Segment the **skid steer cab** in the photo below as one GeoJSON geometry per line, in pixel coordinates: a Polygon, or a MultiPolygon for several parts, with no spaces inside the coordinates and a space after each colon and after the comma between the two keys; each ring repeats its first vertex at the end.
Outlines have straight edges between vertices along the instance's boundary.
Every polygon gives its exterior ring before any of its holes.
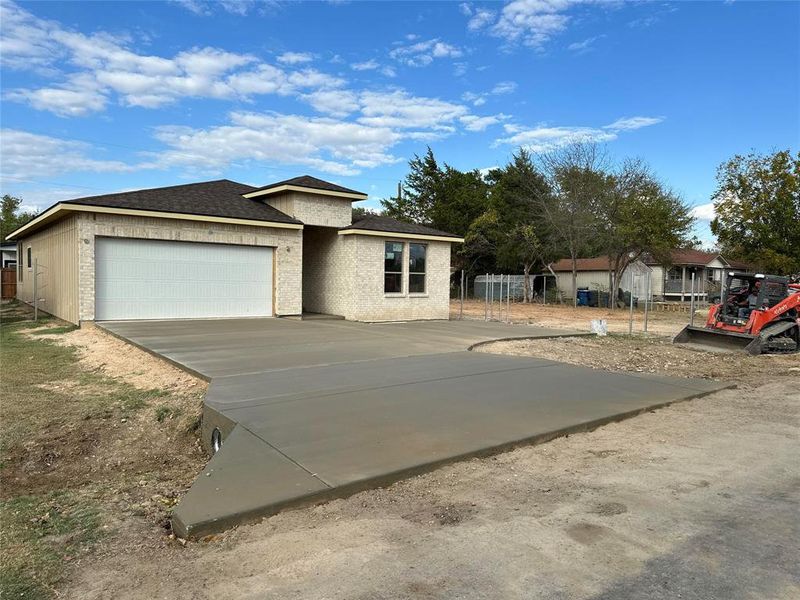
{"type": "Polygon", "coordinates": [[[797,352],[800,347],[800,284],[790,283],[790,278],[770,275],[727,272],[723,283],[722,292],[711,307],[704,327],[687,326],[673,339],[674,343],[686,344],[704,349],[740,349],[752,354],[797,352]]]}

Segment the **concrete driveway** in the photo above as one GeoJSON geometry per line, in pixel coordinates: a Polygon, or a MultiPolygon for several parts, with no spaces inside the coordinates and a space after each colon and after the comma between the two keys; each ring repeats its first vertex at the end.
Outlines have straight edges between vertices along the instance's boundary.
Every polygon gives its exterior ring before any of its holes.
{"type": "Polygon", "coordinates": [[[175,510],[173,525],[179,536],[200,536],[274,513],[286,507],[321,501],[384,484],[460,458],[495,452],[520,444],[547,440],[561,434],[588,429],[657,406],[702,395],[727,386],[716,382],[605,372],[545,360],[468,352],[474,345],[498,339],[535,338],[580,334],[531,326],[467,321],[364,324],[333,320],[236,319],[222,320],[107,322],[102,327],[211,381],[205,402],[204,437],[216,427],[223,433],[224,444],[175,510]]]}

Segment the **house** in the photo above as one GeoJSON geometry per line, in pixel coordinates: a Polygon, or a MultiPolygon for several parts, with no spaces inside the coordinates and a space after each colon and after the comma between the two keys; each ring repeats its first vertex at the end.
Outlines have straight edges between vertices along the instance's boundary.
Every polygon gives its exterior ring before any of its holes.
{"type": "Polygon", "coordinates": [[[17,245],[13,243],[0,243],[0,265],[3,268],[11,268],[16,267],[17,259],[17,245]]]}
{"type": "MultiPolygon", "coordinates": [[[[625,271],[618,287],[625,292],[630,292],[633,287],[635,296],[640,297],[646,296],[647,280],[649,274],[650,296],[655,301],[690,301],[692,294],[691,276],[695,273],[695,300],[707,301],[712,294],[719,292],[723,272],[728,269],[743,271],[749,271],[750,267],[744,263],[727,259],[718,253],[689,249],[681,249],[670,252],[668,266],[649,256],[632,262],[625,271]]],[[[586,288],[592,290],[609,291],[609,263],[607,255],[594,257],[577,259],[577,289],[586,288]]],[[[572,289],[572,262],[568,257],[553,263],[550,267],[556,276],[556,284],[565,298],[572,298],[575,293],[572,289]]]]}
{"type": "Polygon", "coordinates": [[[669,265],[664,265],[651,257],[645,257],[644,262],[652,268],[652,294],[654,299],[664,301],[687,301],[691,299],[692,291],[691,277],[695,274],[695,296],[697,300],[707,301],[713,294],[721,291],[721,283],[724,271],[732,269],[739,271],[749,272],[751,268],[748,264],[724,258],[720,253],[690,249],[672,250],[669,259],[669,265]]]}
{"type": "MultiPolygon", "coordinates": [[[[576,280],[576,288],[608,292],[610,287],[609,270],[609,260],[606,255],[587,258],[580,258],[576,260],[577,275],[576,280]]],[[[641,261],[637,260],[629,265],[618,284],[619,288],[626,292],[630,292],[632,287],[636,288],[634,295],[639,296],[638,289],[646,289],[646,276],[650,269],[641,261]]],[[[572,259],[564,258],[551,264],[549,268],[555,275],[557,287],[564,298],[571,299],[575,296],[576,292],[572,287],[572,259]]]]}
{"type": "Polygon", "coordinates": [[[449,318],[450,245],[464,241],[456,235],[375,215],[352,223],[352,202],[368,198],[366,194],[306,175],[256,188],[227,179],[60,201],[8,236],[18,245],[18,299],[31,304],[37,296],[40,309],[72,323],[100,320],[297,316],[307,313],[327,313],[358,321],[383,321],[449,318]]]}

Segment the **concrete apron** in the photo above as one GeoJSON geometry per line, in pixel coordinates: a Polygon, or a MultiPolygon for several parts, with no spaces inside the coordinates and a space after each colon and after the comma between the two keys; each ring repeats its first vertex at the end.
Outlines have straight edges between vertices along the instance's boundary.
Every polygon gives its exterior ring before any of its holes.
{"type": "Polygon", "coordinates": [[[244,327],[253,338],[240,349],[243,360],[233,360],[234,344],[216,334],[220,321],[188,326],[188,332],[175,324],[165,338],[161,326],[127,323],[102,325],[116,334],[212,380],[204,403],[203,440],[207,444],[215,427],[221,431],[224,442],[175,509],[172,528],[180,537],[200,537],[277,513],[283,509],[317,503],[383,485],[468,457],[489,455],[524,444],[539,443],[570,433],[587,430],[671,403],[701,396],[730,386],[723,383],[601,371],[538,359],[477,353],[463,350],[491,339],[560,336],[564,333],[520,326],[490,327],[481,322],[472,326],[464,322],[380,326],[324,322],[298,323],[293,338],[280,338],[287,325],[265,323],[263,337],[257,336],[253,322],[244,327]],[[384,347],[401,342],[406,352],[414,342],[412,355],[394,356],[384,347]],[[338,340],[325,358],[318,352],[335,332],[338,340]],[[279,340],[279,347],[264,348],[265,339],[279,340]],[[262,359],[261,371],[253,371],[254,358],[262,359]]]}

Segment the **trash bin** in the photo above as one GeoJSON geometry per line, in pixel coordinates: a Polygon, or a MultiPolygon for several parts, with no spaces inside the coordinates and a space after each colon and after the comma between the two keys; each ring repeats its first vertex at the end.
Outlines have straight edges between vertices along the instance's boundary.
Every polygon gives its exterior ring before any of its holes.
{"type": "Polygon", "coordinates": [[[598,307],[598,295],[599,297],[598,291],[594,290],[589,290],[588,295],[588,306],[593,307],[598,307]]]}
{"type": "Polygon", "coordinates": [[[589,292],[588,288],[578,288],[577,293],[577,304],[580,306],[589,306],[589,292]]]}

